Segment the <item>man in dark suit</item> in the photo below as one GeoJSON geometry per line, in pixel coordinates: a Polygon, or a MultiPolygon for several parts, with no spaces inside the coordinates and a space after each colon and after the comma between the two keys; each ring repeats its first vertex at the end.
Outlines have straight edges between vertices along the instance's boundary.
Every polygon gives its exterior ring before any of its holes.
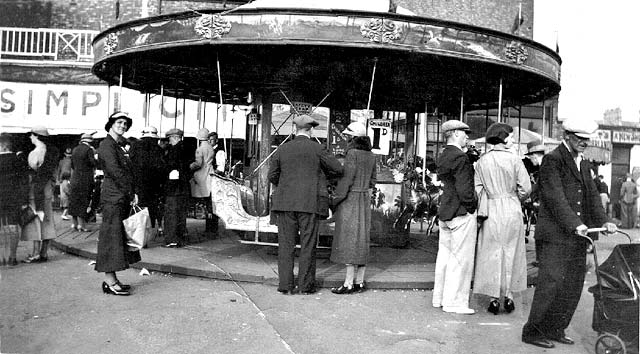
{"type": "Polygon", "coordinates": [[[179,129],[174,128],[166,132],[166,136],[169,140],[170,145],[165,159],[168,175],[165,184],[165,212],[164,217],[165,247],[172,248],[180,247],[186,245],[186,215],[190,193],[190,185],[189,181],[191,177],[190,162],[191,164],[193,154],[188,152],[183,145],[183,131],[179,129]]]}
{"type": "Polygon", "coordinates": [[[276,187],[272,197],[271,209],[277,217],[279,250],[278,255],[279,293],[288,294],[298,291],[304,294],[310,294],[316,291],[315,279],[316,267],[316,248],[319,214],[318,199],[322,194],[319,187],[323,173],[327,178],[342,175],[343,169],[339,161],[319,144],[311,140],[311,129],[319,124],[308,115],[296,116],[293,121],[297,128],[295,139],[283,145],[275,154],[268,173],[269,181],[276,187]],[[300,238],[300,254],[298,278],[298,289],[294,284],[294,263],[295,241],[299,232],[300,238]]]}
{"type": "Polygon", "coordinates": [[[582,154],[587,146],[590,137],[598,127],[596,123],[583,120],[568,119],[562,124],[565,130],[562,144],[543,158],[539,176],[539,185],[540,207],[535,236],[538,254],[539,268],[536,287],[528,321],[523,328],[522,337],[523,342],[545,348],[554,348],[552,341],[567,344],[575,343],[565,333],[580,299],[586,270],[586,252],[589,241],[581,236],[587,236],[587,228],[602,226],[609,232],[616,232],[616,226],[609,222],[602,206],[598,192],[590,173],[590,163],[583,160],[582,154]]]}
{"type": "Polygon", "coordinates": [[[477,198],[474,188],[474,168],[465,151],[468,138],[467,133],[470,129],[468,125],[458,120],[450,120],[442,124],[442,130],[447,143],[437,162],[437,169],[439,178],[444,185],[439,212],[440,226],[439,245],[436,262],[433,295],[432,303],[434,307],[442,307],[443,311],[461,314],[474,314],[475,310],[469,308],[469,300],[471,281],[473,270],[477,228],[476,214],[477,198]]]}

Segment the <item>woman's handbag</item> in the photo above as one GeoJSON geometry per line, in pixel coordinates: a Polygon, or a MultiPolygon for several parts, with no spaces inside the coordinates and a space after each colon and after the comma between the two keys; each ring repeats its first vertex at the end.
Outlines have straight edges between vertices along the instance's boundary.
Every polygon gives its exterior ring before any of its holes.
{"type": "Polygon", "coordinates": [[[21,227],[25,226],[34,220],[37,216],[32,207],[27,205],[28,206],[22,207],[20,209],[18,215],[18,222],[21,227]]]}
{"type": "Polygon", "coordinates": [[[148,232],[151,226],[150,218],[148,208],[141,208],[136,205],[132,205],[131,212],[129,217],[123,221],[124,226],[127,237],[127,244],[130,250],[140,250],[146,245],[148,232]]]}

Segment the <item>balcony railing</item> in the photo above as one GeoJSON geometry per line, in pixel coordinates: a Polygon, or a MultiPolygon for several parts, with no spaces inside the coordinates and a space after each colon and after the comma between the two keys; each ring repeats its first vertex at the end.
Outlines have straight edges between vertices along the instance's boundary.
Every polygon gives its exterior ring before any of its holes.
{"type": "Polygon", "coordinates": [[[93,62],[93,56],[92,41],[99,31],[37,28],[26,28],[0,27],[0,62],[31,64],[68,65],[91,66],[93,62]]]}

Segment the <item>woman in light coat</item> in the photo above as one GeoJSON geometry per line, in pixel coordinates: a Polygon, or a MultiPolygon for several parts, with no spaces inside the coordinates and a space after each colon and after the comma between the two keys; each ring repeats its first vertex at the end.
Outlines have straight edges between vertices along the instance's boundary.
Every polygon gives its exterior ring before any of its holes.
{"type": "Polygon", "coordinates": [[[53,145],[48,144],[47,140],[49,136],[48,130],[42,126],[35,126],[31,129],[30,136],[31,141],[35,148],[28,154],[28,164],[32,173],[29,196],[31,206],[35,211],[38,217],[22,228],[21,240],[26,241],[33,241],[33,250],[32,255],[25,260],[26,263],[33,263],[46,262],[48,259],[48,251],[49,241],[55,238],[56,234],[52,204],[53,196],[53,187],[56,177],[56,169],[58,164],[59,152],[53,145]]]}
{"type": "Polygon", "coordinates": [[[211,176],[214,171],[213,161],[215,156],[215,152],[213,147],[208,141],[209,131],[205,128],[201,128],[198,132],[196,137],[200,145],[198,147],[195,152],[195,161],[191,163],[190,168],[193,172],[193,177],[191,181],[191,194],[193,198],[210,198],[211,189],[210,191],[211,176]]]}
{"type": "Polygon", "coordinates": [[[513,127],[503,123],[495,123],[488,128],[486,135],[486,142],[495,146],[478,160],[475,167],[475,187],[479,197],[478,218],[482,221],[478,237],[474,283],[473,288],[474,293],[487,295],[491,297],[488,311],[497,315],[500,307],[499,298],[504,296],[504,307],[507,312],[512,312],[515,308],[512,294],[525,290],[527,283],[526,256],[523,219],[521,203],[531,192],[530,178],[520,157],[509,149],[513,146],[513,127]]]}
{"type": "Polygon", "coordinates": [[[335,229],[332,244],[331,262],[346,264],[346,276],[343,285],[331,291],[336,294],[347,294],[365,291],[364,276],[368,259],[370,242],[371,212],[371,188],[375,187],[376,179],[376,169],[375,158],[371,150],[371,144],[364,125],[360,123],[351,123],[343,133],[348,137],[348,149],[344,165],[344,175],[338,182],[333,203],[336,207],[335,229]]]}

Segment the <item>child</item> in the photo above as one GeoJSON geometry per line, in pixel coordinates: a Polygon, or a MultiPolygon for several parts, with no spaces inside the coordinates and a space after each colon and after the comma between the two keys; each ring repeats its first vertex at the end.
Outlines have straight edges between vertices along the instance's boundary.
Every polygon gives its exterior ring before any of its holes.
{"type": "Polygon", "coordinates": [[[68,215],[69,202],[70,190],[70,176],[69,172],[63,172],[61,176],[62,181],[60,187],[60,200],[61,206],[63,210],[61,217],[64,220],[69,220],[70,218],[68,215]]]}

